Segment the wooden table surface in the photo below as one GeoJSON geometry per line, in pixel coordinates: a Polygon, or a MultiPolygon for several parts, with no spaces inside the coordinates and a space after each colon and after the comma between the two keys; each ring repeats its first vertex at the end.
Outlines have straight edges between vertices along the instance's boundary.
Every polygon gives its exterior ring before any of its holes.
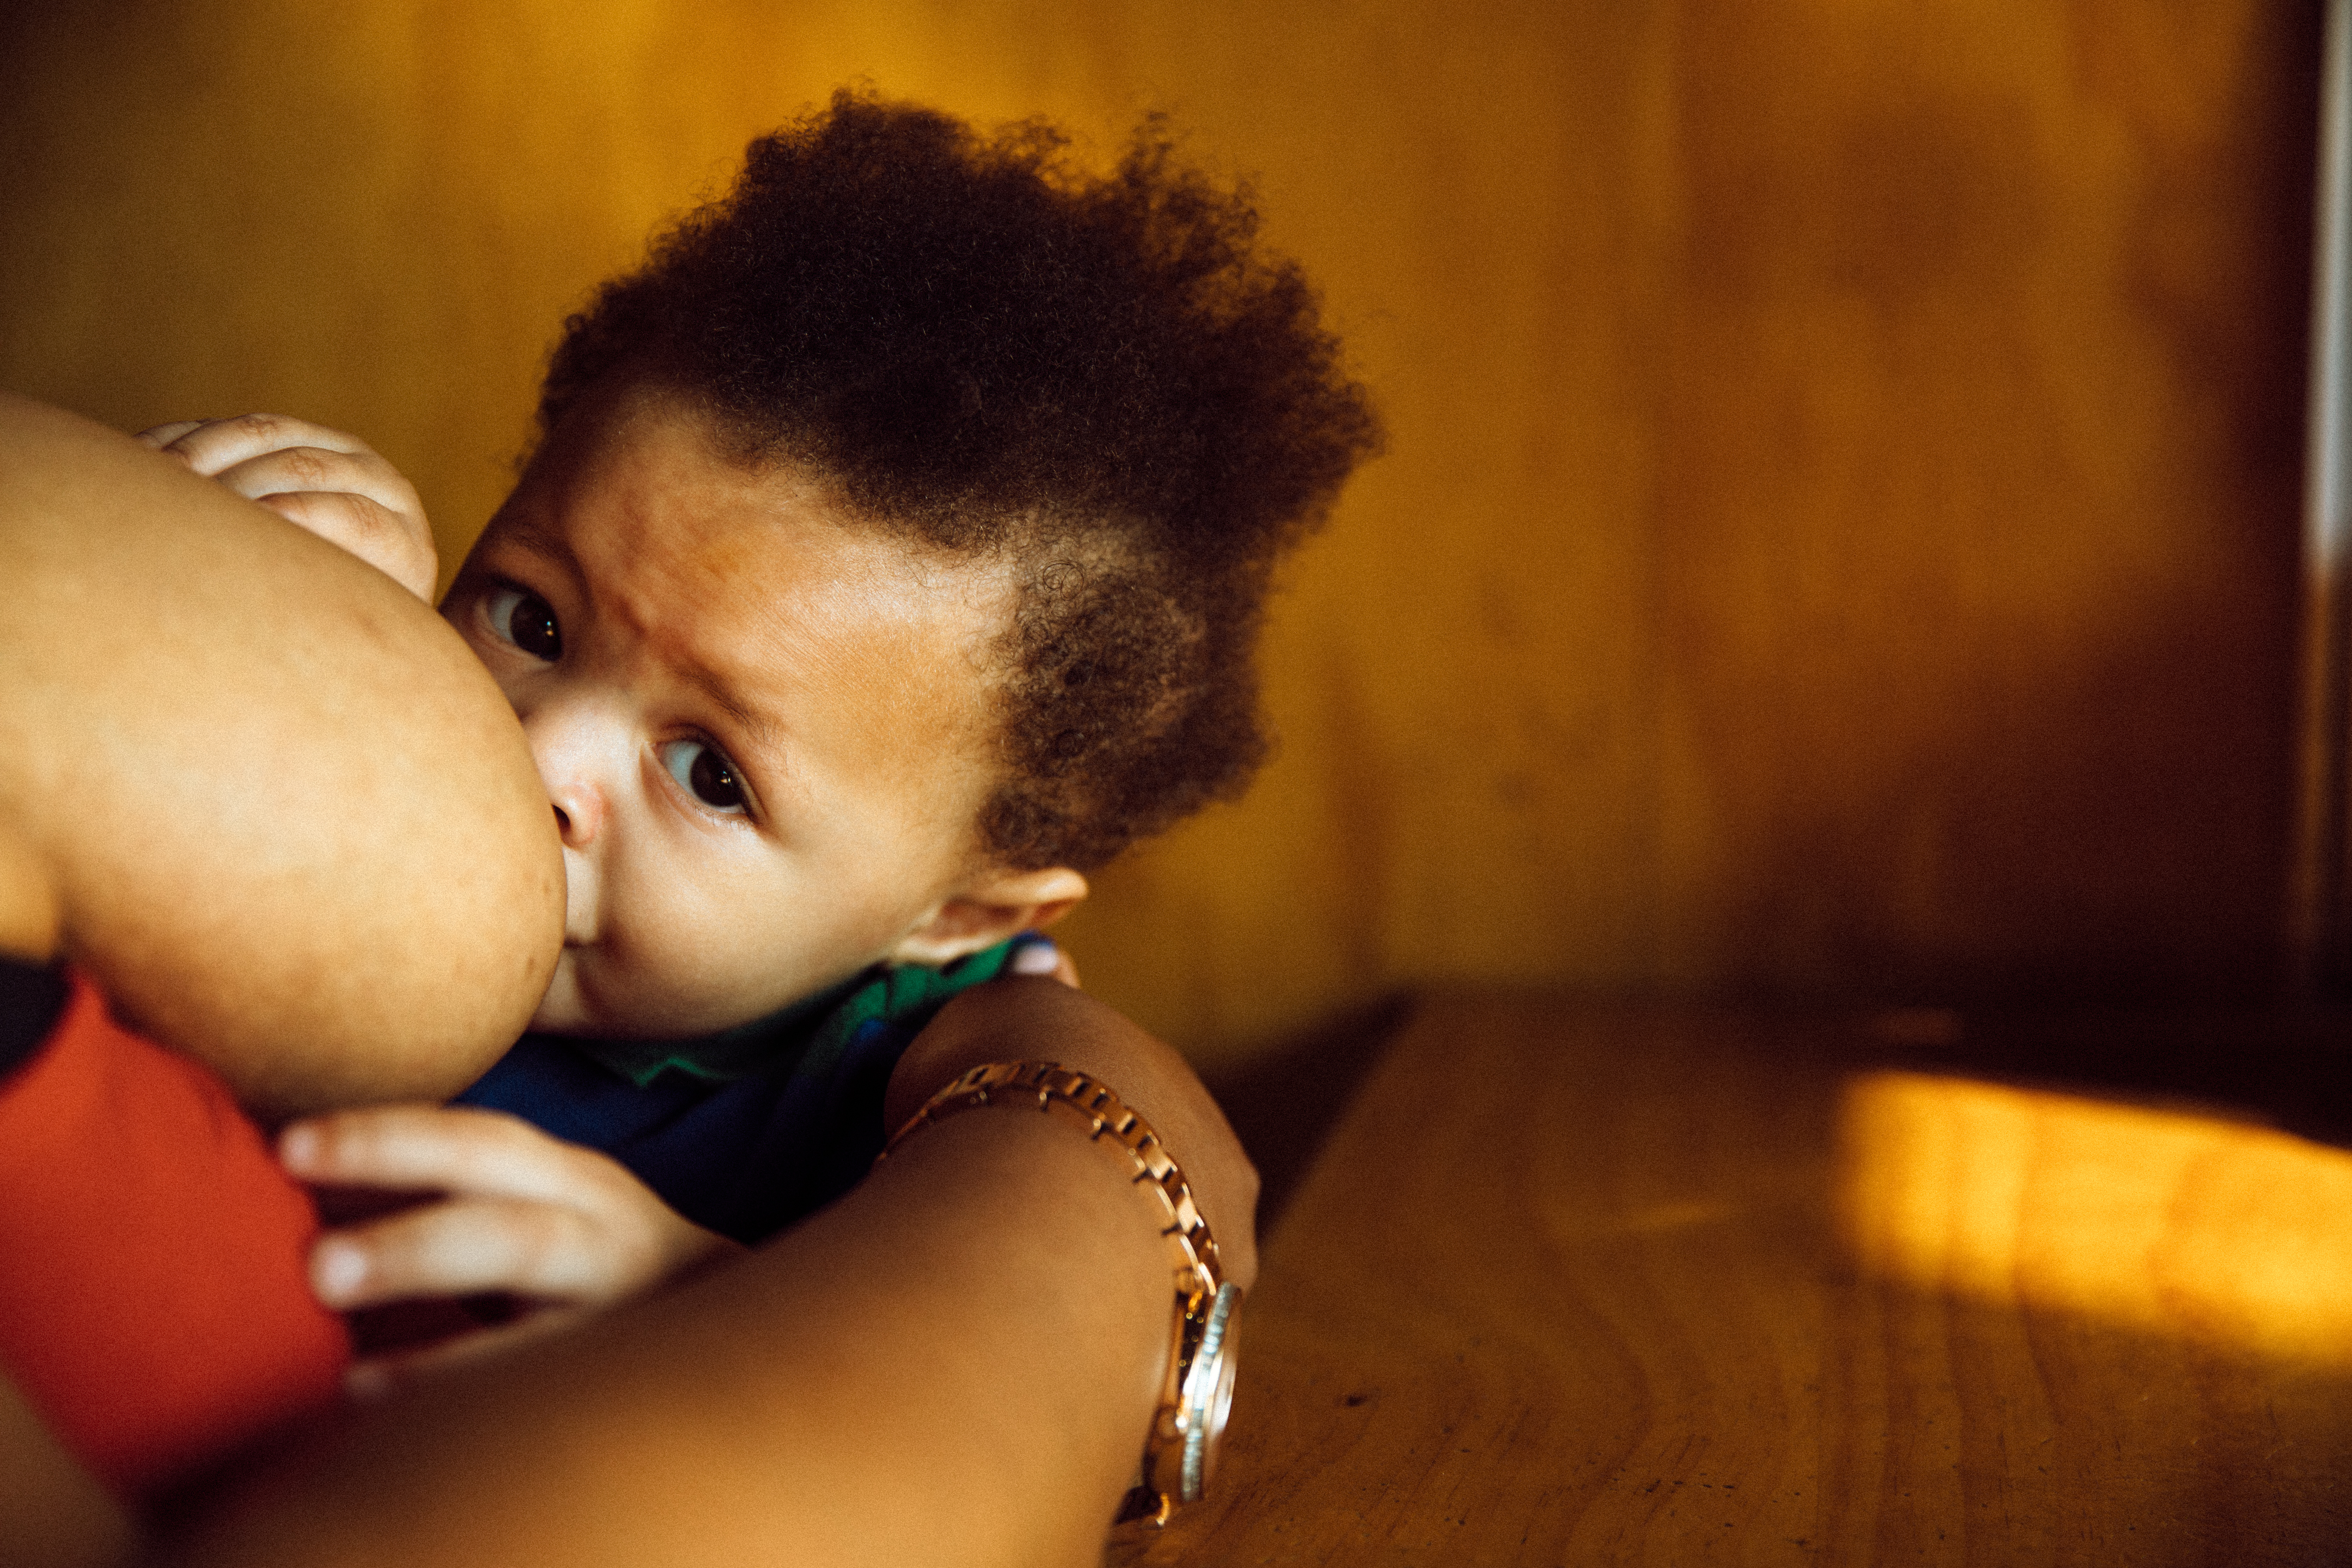
{"type": "Polygon", "coordinates": [[[1580,1005],[1557,998],[1449,997],[1421,1003],[1360,1087],[1269,1238],[1247,1314],[1234,1422],[1215,1493],[1153,1538],[1113,1545],[1111,1564],[2265,1563],[2352,1563],[2352,1155],[2227,1113],[1990,1081],[1881,1048],[1951,1030],[1940,1016],[1846,1019],[1580,1005]]]}

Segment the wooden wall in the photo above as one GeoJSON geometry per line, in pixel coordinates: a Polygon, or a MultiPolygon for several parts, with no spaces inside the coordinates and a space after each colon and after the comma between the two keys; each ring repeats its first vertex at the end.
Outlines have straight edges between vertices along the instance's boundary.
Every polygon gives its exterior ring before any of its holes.
{"type": "Polygon", "coordinates": [[[79,0],[12,9],[0,32],[0,383],[122,425],[270,405],[362,431],[419,481],[452,561],[499,499],[555,322],[667,212],[723,182],[744,139],[856,77],[986,121],[1045,112],[1106,149],[1144,108],[1174,110],[1206,163],[1258,175],[1274,238],[1308,260],[1389,415],[1394,443],[1292,574],[1267,657],[1284,752],[1255,794],[1114,868],[1069,931],[1096,987],[1215,1065],[1394,987],[1445,980],[1907,997],[2242,993],[2273,963],[2286,847],[2296,523],[2317,14],[2284,0],[2000,5],[1979,1],[1184,0],[356,0],[339,5],[79,0]]]}

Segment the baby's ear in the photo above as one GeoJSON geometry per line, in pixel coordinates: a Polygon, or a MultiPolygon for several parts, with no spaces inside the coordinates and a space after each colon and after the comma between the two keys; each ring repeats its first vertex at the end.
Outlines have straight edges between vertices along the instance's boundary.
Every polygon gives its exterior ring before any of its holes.
{"type": "Polygon", "coordinates": [[[1061,918],[1087,896],[1089,888],[1083,875],[1065,866],[1034,870],[987,872],[930,910],[908,931],[887,955],[891,962],[939,965],[1001,942],[1024,930],[1043,929],[1061,918]]]}

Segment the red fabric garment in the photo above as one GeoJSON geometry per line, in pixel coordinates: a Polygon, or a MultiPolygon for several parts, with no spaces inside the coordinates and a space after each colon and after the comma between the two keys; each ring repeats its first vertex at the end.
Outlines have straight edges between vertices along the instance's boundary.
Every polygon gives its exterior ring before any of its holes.
{"type": "Polygon", "coordinates": [[[121,1027],[89,982],[75,974],[72,998],[39,1052],[0,1087],[0,1363],[66,1446],[118,1493],[134,1498],[192,1474],[279,1422],[332,1400],[352,1350],[342,1321],[318,1305],[307,1284],[306,1258],[319,1224],[307,1194],[283,1173],[260,1134],[210,1071],[121,1027]]]}

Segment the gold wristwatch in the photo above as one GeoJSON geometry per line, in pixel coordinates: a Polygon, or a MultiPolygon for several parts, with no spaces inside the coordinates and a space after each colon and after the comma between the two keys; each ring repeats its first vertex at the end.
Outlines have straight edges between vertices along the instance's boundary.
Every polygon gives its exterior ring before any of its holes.
{"type": "Polygon", "coordinates": [[[975,1067],[939,1092],[891,1139],[883,1157],[918,1130],[963,1110],[995,1107],[1059,1115],[1110,1152],[1158,1208],[1174,1276],[1174,1325],[1160,1403],[1144,1446],[1138,1479],[1123,1501],[1115,1521],[1164,1524],[1174,1507],[1198,1500],[1211,1479],[1230,1410],[1235,1370],[1235,1316],[1243,1293],[1239,1285],[1223,1279],[1215,1243],[1181,1173],[1151,1129],[1107,1086],[1085,1074],[1047,1062],[1013,1061],[975,1067]]]}

